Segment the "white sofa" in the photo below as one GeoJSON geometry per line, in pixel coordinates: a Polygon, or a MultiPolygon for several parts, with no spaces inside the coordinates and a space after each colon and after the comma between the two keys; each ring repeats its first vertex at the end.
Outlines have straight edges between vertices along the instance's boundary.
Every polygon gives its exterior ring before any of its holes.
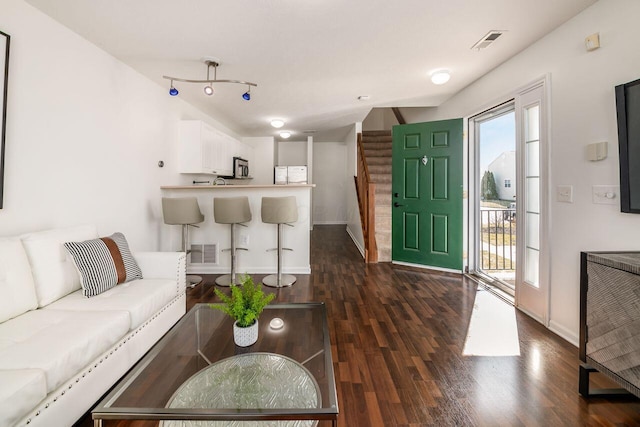
{"type": "Polygon", "coordinates": [[[185,253],[132,253],[141,270],[144,278],[118,285],[95,297],[85,298],[82,294],[79,276],[71,258],[63,246],[63,242],[88,240],[99,237],[94,226],[81,226],[34,233],[13,238],[0,238],[0,426],[70,426],[92,407],[103,394],[144,355],[157,340],[165,334],[186,311],[185,280],[185,253]]]}

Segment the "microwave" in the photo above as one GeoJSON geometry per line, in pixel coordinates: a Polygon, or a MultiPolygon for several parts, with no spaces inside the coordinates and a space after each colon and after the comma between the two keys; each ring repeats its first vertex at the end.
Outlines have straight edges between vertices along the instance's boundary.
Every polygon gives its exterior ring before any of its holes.
{"type": "Polygon", "coordinates": [[[246,179],[250,178],[249,173],[249,161],[240,157],[233,157],[233,179],[246,179]]]}

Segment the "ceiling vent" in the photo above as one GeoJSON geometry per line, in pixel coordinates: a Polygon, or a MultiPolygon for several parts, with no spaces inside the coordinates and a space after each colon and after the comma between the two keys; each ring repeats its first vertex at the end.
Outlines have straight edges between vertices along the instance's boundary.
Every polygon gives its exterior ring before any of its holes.
{"type": "Polygon", "coordinates": [[[479,50],[487,48],[489,46],[499,38],[505,31],[499,30],[493,30],[489,32],[470,48],[479,50]]]}

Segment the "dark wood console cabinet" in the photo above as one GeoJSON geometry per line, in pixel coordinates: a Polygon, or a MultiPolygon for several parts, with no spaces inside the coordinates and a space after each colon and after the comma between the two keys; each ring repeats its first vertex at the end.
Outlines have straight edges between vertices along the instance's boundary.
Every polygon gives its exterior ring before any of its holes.
{"type": "Polygon", "coordinates": [[[580,358],[582,362],[580,368],[579,391],[582,396],[623,394],[629,392],[640,398],[640,252],[581,252],[580,304],[580,358]],[[603,373],[619,384],[623,389],[589,390],[589,373],[595,371],[603,373]]]}

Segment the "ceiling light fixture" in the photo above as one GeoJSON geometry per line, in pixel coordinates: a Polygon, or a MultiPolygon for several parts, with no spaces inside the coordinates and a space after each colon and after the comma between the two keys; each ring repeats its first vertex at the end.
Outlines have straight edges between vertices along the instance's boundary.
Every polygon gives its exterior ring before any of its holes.
{"type": "Polygon", "coordinates": [[[288,139],[291,135],[291,133],[287,131],[283,131],[285,132],[280,132],[280,137],[286,139],[288,139]]]}
{"type": "MultiPolygon", "coordinates": [[[[204,58],[203,61],[207,66],[207,76],[206,80],[199,80],[176,78],[178,77],[163,76],[163,78],[171,81],[171,86],[169,92],[170,96],[177,96],[179,92],[174,86],[172,82],[197,83],[201,84],[205,82],[204,93],[210,96],[214,94],[213,83],[231,83],[247,85],[250,89],[251,86],[257,87],[257,84],[250,82],[235,80],[222,79],[218,80],[217,77],[217,69],[221,64],[219,60],[215,58],[204,58]],[[214,69],[214,75],[213,79],[210,79],[210,70],[212,66],[214,69]]],[[[241,96],[246,100],[250,100],[249,90],[241,96]]]]}
{"type": "Polygon", "coordinates": [[[276,128],[280,128],[284,126],[284,121],[280,119],[272,119],[270,123],[272,127],[276,128]]]}
{"type": "Polygon", "coordinates": [[[431,80],[434,84],[439,85],[443,84],[449,81],[450,79],[450,74],[448,70],[440,70],[433,72],[431,75],[431,80]]]}

